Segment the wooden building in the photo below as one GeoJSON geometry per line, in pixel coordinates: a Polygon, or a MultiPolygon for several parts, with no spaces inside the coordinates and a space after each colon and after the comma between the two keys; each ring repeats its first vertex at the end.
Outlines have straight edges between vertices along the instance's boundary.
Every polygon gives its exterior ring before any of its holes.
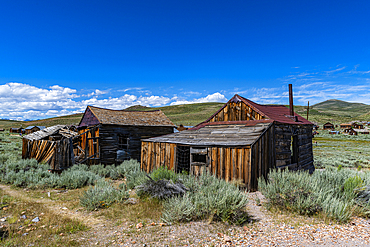
{"type": "Polygon", "coordinates": [[[70,127],[65,125],[58,125],[46,128],[39,131],[23,136],[22,154],[22,158],[25,159],[33,158],[40,162],[44,162],[50,164],[50,170],[59,170],[67,168],[75,164],[75,152],[74,147],[77,143],[77,139],[74,138],[79,134],[76,132],[72,131],[70,127]]]}
{"type": "Polygon", "coordinates": [[[342,123],[341,125],[340,123],[340,128],[343,129],[347,129],[352,128],[352,124],[348,123],[342,123]]]}
{"type": "Polygon", "coordinates": [[[92,164],[96,163],[109,164],[117,164],[127,159],[136,159],[140,162],[141,154],[141,139],[159,136],[167,134],[173,133],[175,126],[163,112],[159,110],[151,111],[140,111],[114,110],[106,109],[90,106],[88,106],[82,118],[78,127],[79,134],[86,132],[87,134],[80,138],[80,150],[83,154],[85,158],[84,163],[92,164]]]}
{"type": "Polygon", "coordinates": [[[333,124],[329,122],[328,122],[324,124],[323,127],[324,130],[334,130],[335,128],[333,124]]]}
{"type": "Polygon", "coordinates": [[[354,129],[364,129],[364,128],[363,124],[359,123],[353,123],[352,126],[354,129]]]}
{"type": "Polygon", "coordinates": [[[10,128],[9,131],[11,133],[24,133],[24,128],[20,127],[21,128],[10,128]]]}
{"type": "Polygon", "coordinates": [[[45,129],[45,126],[29,126],[25,128],[24,131],[25,134],[30,134],[32,133],[40,130],[45,129]]]}
{"type": "Polygon", "coordinates": [[[271,168],[287,168],[291,170],[307,170],[314,172],[312,146],[312,128],[313,124],[302,117],[290,111],[287,107],[279,105],[259,105],[236,94],[220,109],[208,119],[191,129],[169,135],[142,140],[142,147],[141,168],[148,172],[160,166],[165,166],[178,172],[185,170],[192,174],[198,175],[207,170],[216,176],[228,180],[240,180],[248,190],[257,190],[257,179],[262,176],[266,177],[271,168]]]}

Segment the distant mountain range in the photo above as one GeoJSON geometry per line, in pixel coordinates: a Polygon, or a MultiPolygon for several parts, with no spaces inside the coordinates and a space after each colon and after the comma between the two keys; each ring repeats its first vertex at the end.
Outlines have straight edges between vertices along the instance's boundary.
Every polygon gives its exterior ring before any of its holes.
{"type": "MultiPolygon", "coordinates": [[[[331,122],[338,124],[355,120],[364,121],[370,121],[370,105],[359,103],[353,103],[332,99],[310,106],[308,119],[315,123],[322,124],[327,122],[331,122]]],[[[194,104],[168,106],[152,108],[138,105],[127,108],[128,110],[139,111],[156,110],[160,109],[177,125],[182,124],[185,126],[192,126],[204,121],[225,104],[223,103],[198,103],[194,104]]],[[[33,125],[42,126],[51,126],[59,124],[78,124],[83,114],[82,113],[65,116],[40,120],[18,121],[0,119],[0,128],[21,127],[19,126],[25,127],[33,125]]],[[[307,116],[307,106],[294,106],[295,112],[306,118],[307,116]]]]}

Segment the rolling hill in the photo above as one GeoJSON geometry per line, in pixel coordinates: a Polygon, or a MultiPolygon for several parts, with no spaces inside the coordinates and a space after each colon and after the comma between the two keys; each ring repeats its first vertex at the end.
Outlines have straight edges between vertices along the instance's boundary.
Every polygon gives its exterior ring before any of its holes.
{"type": "MultiPolygon", "coordinates": [[[[353,103],[332,99],[310,106],[309,120],[316,123],[321,124],[328,122],[333,122],[337,124],[354,120],[363,120],[370,121],[370,105],[359,103],[353,103]]],[[[186,126],[193,126],[205,120],[218,110],[225,103],[197,103],[195,104],[179,105],[159,107],[147,107],[138,105],[127,108],[128,110],[139,111],[155,110],[160,109],[177,125],[182,124],[186,126]]],[[[40,120],[28,121],[0,120],[0,128],[8,129],[12,127],[25,127],[33,125],[46,126],[51,126],[59,124],[78,124],[83,114],[77,114],[40,120]]],[[[303,117],[307,117],[307,106],[295,106],[294,110],[303,117]]]]}

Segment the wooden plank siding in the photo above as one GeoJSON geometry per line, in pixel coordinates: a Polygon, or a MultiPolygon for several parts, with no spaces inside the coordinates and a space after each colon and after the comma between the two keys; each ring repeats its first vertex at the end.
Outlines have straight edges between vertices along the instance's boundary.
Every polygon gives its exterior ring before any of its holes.
{"type": "Polygon", "coordinates": [[[265,118],[262,115],[255,111],[249,106],[242,102],[235,103],[233,102],[228,102],[226,106],[212,118],[208,121],[211,122],[217,122],[232,121],[253,120],[260,120],[265,118]]]}
{"type": "MultiPolygon", "coordinates": [[[[251,178],[254,177],[250,175],[251,167],[250,160],[251,151],[250,147],[208,147],[208,158],[209,162],[208,166],[194,166],[192,172],[193,174],[198,176],[207,171],[219,178],[225,179],[227,181],[237,181],[243,183],[249,191],[254,189],[249,185],[256,184],[256,182],[252,183],[251,178]]],[[[141,169],[146,172],[149,173],[160,166],[165,166],[171,170],[175,170],[176,166],[176,157],[173,156],[176,154],[176,144],[150,142],[142,141],[142,145],[141,149],[142,153],[141,162],[141,169]]]]}

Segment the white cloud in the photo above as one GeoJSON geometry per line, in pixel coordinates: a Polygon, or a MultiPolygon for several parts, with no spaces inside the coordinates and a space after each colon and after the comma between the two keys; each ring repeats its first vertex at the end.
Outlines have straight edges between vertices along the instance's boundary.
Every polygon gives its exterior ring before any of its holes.
{"type": "Polygon", "coordinates": [[[103,95],[109,94],[109,91],[105,91],[97,89],[87,95],[77,94],[77,90],[57,85],[52,86],[48,88],[41,88],[26,84],[13,82],[0,85],[0,109],[3,109],[0,113],[0,118],[19,120],[28,119],[39,119],[83,112],[88,105],[92,105],[104,108],[113,109],[124,109],[133,105],[156,106],[162,106],[168,104],[174,100],[168,97],[152,95],[148,96],[137,95],[129,94],[125,94],[121,96],[100,98],[103,95]],[[85,99],[80,98],[85,97],[85,99]]]}
{"type": "Polygon", "coordinates": [[[223,95],[222,94],[217,92],[218,93],[216,93],[209,95],[205,96],[207,97],[201,98],[190,100],[176,100],[176,101],[171,103],[171,105],[189,104],[198,103],[215,102],[226,102],[227,100],[227,98],[223,95]]]}

